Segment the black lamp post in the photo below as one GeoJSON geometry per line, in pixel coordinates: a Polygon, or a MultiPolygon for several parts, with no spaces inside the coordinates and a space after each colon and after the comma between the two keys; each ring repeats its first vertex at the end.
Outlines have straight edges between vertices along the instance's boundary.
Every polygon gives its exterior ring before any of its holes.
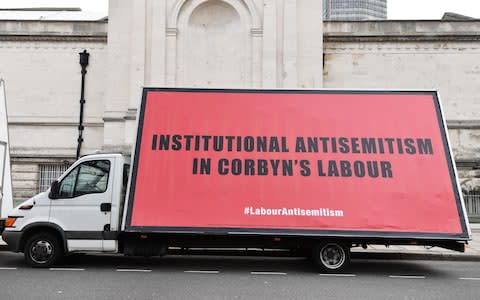
{"type": "Polygon", "coordinates": [[[79,53],[80,59],[79,63],[80,63],[82,69],[81,72],[82,77],[81,82],[81,86],[80,109],[80,117],[79,124],[78,128],[79,134],[77,141],[78,141],[76,156],[77,160],[80,156],[81,146],[84,140],[83,139],[83,132],[84,128],[83,123],[83,117],[85,101],[85,76],[87,72],[87,67],[89,63],[89,55],[91,55],[85,49],[84,51],[79,53]]]}

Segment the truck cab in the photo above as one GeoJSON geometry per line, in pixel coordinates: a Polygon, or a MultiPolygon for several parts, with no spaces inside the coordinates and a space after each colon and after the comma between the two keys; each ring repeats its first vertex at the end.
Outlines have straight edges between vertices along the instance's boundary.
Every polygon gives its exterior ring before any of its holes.
{"type": "Polygon", "coordinates": [[[125,157],[120,154],[95,154],[82,157],[71,166],[65,173],[52,183],[51,188],[44,192],[37,195],[15,207],[8,215],[3,234],[3,238],[12,251],[24,253],[26,261],[33,267],[47,267],[58,261],[63,255],[76,252],[106,252],[115,253],[119,250],[118,235],[122,222],[122,216],[129,166],[125,157]]]}

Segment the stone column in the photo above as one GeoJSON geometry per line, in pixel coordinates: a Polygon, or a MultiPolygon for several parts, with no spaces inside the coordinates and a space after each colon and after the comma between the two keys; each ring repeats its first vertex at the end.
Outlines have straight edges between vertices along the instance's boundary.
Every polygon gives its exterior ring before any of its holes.
{"type": "Polygon", "coordinates": [[[283,87],[288,88],[294,88],[298,86],[298,74],[297,69],[298,61],[297,63],[298,55],[298,44],[297,9],[297,0],[284,0],[284,16],[283,29],[284,33],[283,46],[283,87]]]}
{"type": "Polygon", "coordinates": [[[108,59],[106,75],[107,77],[106,84],[104,122],[104,150],[111,151],[128,150],[124,146],[125,116],[129,105],[130,89],[130,84],[131,44],[130,42],[132,33],[132,18],[130,14],[134,5],[132,1],[124,0],[109,0],[109,7],[108,42],[108,59]]]}
{"type": "Polygon", "coordinates": [[[277,0],[264,0],[264,9],[263,42],[263,81],[262,88],[273,88],[277,87],[276,77],[277,73],[277,64],[276,57],[278,49],[277,48],[277,0]]]}
{"type": "Polygon", "coordinates": [[[297,10],[298,54],[297,73],[298,71],[298,87],[303,88],[321,88],[323,85],[323,23],[322,19],[323,15],[322,5],[322,1],[318,0],[297,0],[297,10]]]}
{"type": "Polygon", "coordinates": [[[165,86],[166,82],[166,61],[165,57],[166,53],[166,12],[167,10],[165,1],[147,0],[147,20],[149,20],[147,28],[147,37],[151,37],[147,41],[147,47],[146,51],[147,55],[146,60],[146,85],[157,86],[165,86]]]}

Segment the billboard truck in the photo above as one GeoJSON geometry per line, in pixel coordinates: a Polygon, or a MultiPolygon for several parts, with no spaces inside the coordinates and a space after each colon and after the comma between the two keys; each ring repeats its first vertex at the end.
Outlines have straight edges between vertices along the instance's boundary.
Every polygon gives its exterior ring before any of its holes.
{"type": "Polygon", "coordinates": [[[145,88],[139,113],[136,141],[131,162],[121,154],[98,154],[81,157],[48,190],[26,201],[10,212],[3,237],[12,251],[23,252],[28,263],[35,267],[50,267],[64,255],[76,252],[106,252],[145,256],[162,255],[175,248],[244,248],[285,249],[301,255],[308,253],[324,272],[338,272],[349,264],[351,247],[370,245],[427,245],[462,251],[471,236],[438,94],[433,91],[348,91],[326,90],[240,90],[145,88]]]}

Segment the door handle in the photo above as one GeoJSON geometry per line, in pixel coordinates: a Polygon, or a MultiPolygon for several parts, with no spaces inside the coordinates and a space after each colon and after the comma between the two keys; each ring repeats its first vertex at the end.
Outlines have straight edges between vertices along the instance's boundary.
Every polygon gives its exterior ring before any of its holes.
{"type": "Polygon", "coordinates": [[[101,203],[100,208],[101,212],[110,212],[111,210],[111,203],[101,203]]]}

